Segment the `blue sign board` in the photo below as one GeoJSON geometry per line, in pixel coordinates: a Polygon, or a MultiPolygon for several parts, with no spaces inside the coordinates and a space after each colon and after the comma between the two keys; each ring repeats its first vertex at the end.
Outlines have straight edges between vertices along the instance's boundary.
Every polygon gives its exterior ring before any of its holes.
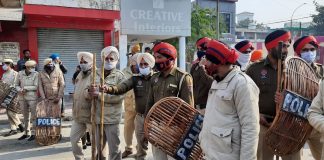
{"type": "Polygon", "coordinates": [[[61,118],[37,118],[36,121],[36,126],[46,127],[49,126],[61,126],[61,118]]]}
{"type": "Polygon", "coordinates": [[[289,112],[298,116],[302,117],[306,119],[307,117],[308,108],[309,108],[311,104],[311,100],[309,100],[295,93],[286,90],[285,92],[284,101],[282,105],[282,110],[289,112]]]}

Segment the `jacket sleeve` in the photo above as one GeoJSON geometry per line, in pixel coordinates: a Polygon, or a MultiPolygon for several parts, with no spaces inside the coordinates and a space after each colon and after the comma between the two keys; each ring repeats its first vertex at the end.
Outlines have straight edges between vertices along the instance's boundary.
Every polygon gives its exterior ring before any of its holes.
{"type": "Polygon", "coordinates": [[[309,122],[314,128],[315,129],[322,133],[324,133],[324,122],[323,99],[324,86],[323,79],[320,83],[320,89],[318,92],[318,93],[315,98],[314,98],[310,107],[308,110],[308,120],[309,122]]]}
{"type": "Polygon", "coordinates": [[[39,90],[39,91],[41,98],[45,99],[45,97],[46,99],[45,94],[42,81],[41,76],[41,74],[38,74],[38,78],[39,86],[38,84],[39,90]]]}
{"type": "Polygon", "coordinates": [[[65,74],[68,72],[66,68],[63,64],[62,62],[59,66],[60,66],[60,69],[64,75],[65,74]]]}
{"type": "Polygon", "coordinates": [[[65,84],[63,74],[59,73],[59,80],[58,78],[59,87],[58,98],[62,98],[64,95],[64,90],[65,84]]]}
{"type": "Polygon", "coordinates": [[[122,82],[115,86],[112,86],[112,91],[108,94],[114,94],[118,95],[123,94],[127,92],[132,89],[133,89],[133,77],[130,77],[130,78],[122,82]]]}
{"type": "Polygon", "coordinates": [[[258,106],[259,96],[259,90],[256,85],[248,82],[247,83],[239,85],[234,92],[234,102],[237,112],[239,118],[239,122],[241,126],[241,137],[240,160],[257,160],[257,151],[259,135],[260,126],[259,125],[259,110],[258,106]]]}
{"type": "MultiPolygon", "coordinates": [[[[122,103],[120,102],[124,99],[125,95],[121,94],[123,95],[113,95],[105,93],[104,94],[104,99],[105,103],[112,103],[110,104],[122,103]]],[[[122,81],[126,80],[124,74],[119,74],[116,78],[117,85],[118,84],[122,82],[122,81]]],[[[101,99],[101,96],[98,98],[101,99]]]]}
{"type": "Polygon", "coordinates": [[[34,78],[34,82],[33,85],[29,86],[24,86],[24,90],[25,89],[29,91],[36,91],[38,88],[38,83],[39,77],[38,76],[38,72],[36,72],[36,74],[34,78]]]}
{"type": "Polygon", "coordinates": [[[180,98],[189,104],[190,106],[194,107],[193,90],[193,82],[192,78],[188,73],[183,80],[180,91],[178,92],[180,92],[179,97],[180,98]]]}
{"type": "Polygon", "coordinates": [[[16,87],[17,91],[20,91],[22,89],[20,85],[20,78],[21,74],[19,74],[19,71],[17,75],[17,76],[14,83],[15,83],[15,89],[16,87]]]}

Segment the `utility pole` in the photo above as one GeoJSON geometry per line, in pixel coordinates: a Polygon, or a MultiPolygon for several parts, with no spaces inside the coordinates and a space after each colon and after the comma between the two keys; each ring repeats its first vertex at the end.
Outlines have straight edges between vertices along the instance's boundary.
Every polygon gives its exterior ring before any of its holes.
{"type": "Polygon", "coordinates": [[[219,30],[220,32],[219,22],[219,20],[220,22],[219,17],[220,19],[219,14],[220,16],[219,12],[220,0],[217,0],[217,2],[216,6],[217,4],[216,9],[217,18],[216,25],[216,31],[217,37],[216,37],[218,41],[220,37],[219,35],[220,33],[219,30]]]}

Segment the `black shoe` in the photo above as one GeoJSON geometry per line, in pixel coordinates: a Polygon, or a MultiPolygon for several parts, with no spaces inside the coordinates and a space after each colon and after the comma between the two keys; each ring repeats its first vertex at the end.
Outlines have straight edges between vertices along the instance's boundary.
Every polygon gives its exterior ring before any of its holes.
{"type": "Polygon", "coordinates": [[[18,125],[19,129],[20,132],[24,132],[24,130],[25,130],[23,125],[21,124],[18,125]]]}
{"type": "Polygon", "coordinates": [[[17,134],[18,133],[17,130],[12,130],[10,131],[6,134],[3,136],[6,137],[17,134]]]}
{"type": "Polygon", "coordinates": [[[30,135],[24,135],[19,138],[18,139],[18,140],[22,140],[30,137],[30,135]]]}
{"type": "Polygon", "coordinates": [[[86,142],[86,146],[91,146],[91,142],[86,142]]]}
{"type": "Polygon", "coordinates": [[[87,145],[83,145],[83,148],[84,150],[87,149],[87,145]]]}
{"type": "Polygon", "coordinates": [[[125,158],[132,154],[133,154],[133,152],[128,150],[125,150],[122,154],[122,158],[125,158]]]}
{"type": "Polygon", "coordinates": [[[35,135],[31,135],[28,140],[29,141],[33,141],[35,139],[35,135]]]}

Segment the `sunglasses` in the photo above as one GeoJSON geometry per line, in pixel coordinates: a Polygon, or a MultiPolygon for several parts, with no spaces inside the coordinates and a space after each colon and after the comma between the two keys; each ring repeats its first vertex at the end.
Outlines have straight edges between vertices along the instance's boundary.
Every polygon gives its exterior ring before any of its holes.
{"type": "Polygon", "coordinates": [[[315,48],[304,48],[303,47],[302,52],[315,51],[315,48]]]}

